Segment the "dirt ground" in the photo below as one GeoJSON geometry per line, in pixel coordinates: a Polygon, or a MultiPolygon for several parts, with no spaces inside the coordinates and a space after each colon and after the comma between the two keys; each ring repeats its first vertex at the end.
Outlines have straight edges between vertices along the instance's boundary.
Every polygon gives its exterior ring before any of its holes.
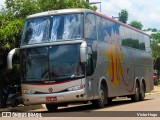
{"type": "Polygon", "coordinates": [[[160,85],[156,86],[154,86],[154,90],[148,93],[145,94],[149,95],[147,94],[151,95],[149,94],[155,94],[160,93],[160,85]]]}

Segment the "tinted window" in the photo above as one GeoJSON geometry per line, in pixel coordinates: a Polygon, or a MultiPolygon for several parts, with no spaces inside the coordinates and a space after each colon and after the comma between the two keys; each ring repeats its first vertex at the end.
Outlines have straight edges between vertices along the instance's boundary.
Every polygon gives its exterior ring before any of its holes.
{"type": "Polygon", "coordinates": [[[110,43],[114,43],[114,34],[115,32],[114,27],[115,23],[111,21],[107,20],[106,19],[107,25],[106,27],[105,25],[106,37],[108,42],[110,43]]]}
{"type": "Polygon", "coordinates": [[[110,35],[109,34],[108,20],[104,18],[102,18],[102,33],[103,41],[110,43],[112,42],[111,39],[110,35]]]}
{"type": "Polygon", "coordinates": [[[50,23],[51,23],[49,18],[37,18],[33,19],[27,20],[25,26],[23,34],[22,39],[23,44],[30,44],[39,43],[48,42],[49,40],[49,35],[50,23]]]}
{"type": "Polygon", "coordinates": [[[124,27],[124,37],[122,41],[122,45],[129,47],[133,47],[132,40],[132,31],[128,28],[124,27]]]}
{"type": "Polygon", "coordinates": [[[96,18],[97,27],[98,33],[98,40],[100,41],[104,41],[103,34],[103,29],[102,22],[102,18],[98,16],[96,18]]]}
{"type": "Polygon", "coordinates": [[[24,56],[23,60],[24,64],[23,62],[23,67],[24,71],[23,71],[25,75],[23,79],[26,79],[28,81],[36,81],[47,80],[49,79],[48,68],[48,48],[46,47],[42,48],[39,48],[29,49],[25,51],[23,51],[24,56]]]}
{"type": "Polygon", "coordinates": [[[80,14],[72,14],[70,15],[65,15],[53,16],[52,19],[53,19],[51,33],[51,41],[63,40],[72,39],[80,39],[82,36],[82,15],[80,14]]]}
{"type": "Polygon", "coordinates": [[[113,27],[113,32],[115,33],[112,33],[112,36],[114,41],[112,41],[116,44],[122,43],[121,42],[119,30],[120,29],[120,25],[121,24],[115,23],[113,27]]]}
{"type": "Polygon", "coordinates": [[[150,40],[149,36],[145,35],[144,34],[145,47],[145,48],[147,52],[151,52],[151,49],[150,40]]]}
{"type": "Polygon", "coordinates": [[[46,17],[37,18],[29,19],[26,21],[22,37],[22,45],[30,44],[34,44],[41,43],[57,41],[68,40],[82,39],[83,33],[83,15],[81,14],[67,14],[65,15],[58,15],[46,17]]]}
{"type": "Polygon", "coordinates": [[[138,49],[139,49],[139,33],[136,31],[132,30],[132,47],[138,49]]]}
{"type": "Polygon", "coordinates": [[[144,50],[145,50],[144,35],[139,33],[139,49],[144,50]]]}
{"type": "Polygon", "coordinates": [[[69,79],[73,79],[77,78],[82,77],[84,73],[84,69],[82,69],[82,66],[80,62],[80,44],[73,44],[71,45],[59,45],[47,47],[34,48],[23,50],[21,52],[22,56],[21,59],[22,65],[21,63],[22,73],[22,80],[27,81],[35,81],[52,80],[69,79]]]}
{"type": "Polygon", "coordinates": [[[120,39],[119,43],[121,46],[122,42],[122,41],[125,37],[124,26],[121,25],[119,29],[120,39]]]}
{"type": "Polygon", "coordinates": [[[96,25],[95,19],[95,15],[93,14],[87,14],[85,21],[85,38],[88,39],[96,40],[97,38],[96,25]]]}
{"type": "Polygon", "coordinates": [[[80,63],[79,44],[76,44],[72,45],[63,45],[50,47],[49,53],[50,69],[51,78],[53,79],[64,78],[70,78],[70,77],[72,78],[77,76],[77,77],[82,75],[83,74],[81,65],[80,63]]]}

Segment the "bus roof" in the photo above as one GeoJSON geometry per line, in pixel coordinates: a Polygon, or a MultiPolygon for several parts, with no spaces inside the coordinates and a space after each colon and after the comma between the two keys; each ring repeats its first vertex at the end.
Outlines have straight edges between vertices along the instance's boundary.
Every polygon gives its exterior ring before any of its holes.
{"type": "Polygon", "coordinates": [[[105,18],[109,20],[117,23],[129,28],[144,34],[148,36],[151,36],[146,33],[138,29],[127,24],[124,24],[124,23],[114,19],[114,18],[109,17],[103,14],[99,13],[95,11],[89,10],[91,9],[79,8],[74,8],[72,9],[65,9],[55,10],[43,12],[34,14],[27,16],[27,19],[40,17],[52,15],[62,14],[73,13],[84,13],[82,12],[89,13],[93,13],[100,16],[105,18]]]}
{"type": "Polygon", "coordinates": [[[89,9],[79,8],[74,8],[72,9],[65,9],[55,10],[43,12],[34,14],[28,16],[27,19],[39,17],[53,15],[61,14],[72,13],[77,13],[88,12],[86,11],[90,12],[94,12],[93,11],[89,9]]]}

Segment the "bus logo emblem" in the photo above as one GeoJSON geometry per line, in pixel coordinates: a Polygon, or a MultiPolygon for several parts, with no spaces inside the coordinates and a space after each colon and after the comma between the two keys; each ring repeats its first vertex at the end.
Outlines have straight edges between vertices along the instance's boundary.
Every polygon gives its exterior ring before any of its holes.
{"type": "Polygon", "coordinates": [[[49,92],[53,92],[53,88],[49,88],[49,90],[48,88],[49,92]]]}

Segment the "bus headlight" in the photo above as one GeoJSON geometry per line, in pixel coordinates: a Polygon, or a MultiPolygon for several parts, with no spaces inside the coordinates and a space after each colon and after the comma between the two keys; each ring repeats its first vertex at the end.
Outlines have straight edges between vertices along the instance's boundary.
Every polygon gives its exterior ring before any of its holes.
{"type": "Polygon", "coordinates": [[[23,89],[22,92],[22,94],[34,94],[36,92],[33,90],[27,90],[23,89]]]}
{"type": "Polygon", "coordinates": [[[68,88],[68,91],[74,91],[82,89],[86,86],[84,85],[77,85],[79,86],[75,86],[68,88]]]}

